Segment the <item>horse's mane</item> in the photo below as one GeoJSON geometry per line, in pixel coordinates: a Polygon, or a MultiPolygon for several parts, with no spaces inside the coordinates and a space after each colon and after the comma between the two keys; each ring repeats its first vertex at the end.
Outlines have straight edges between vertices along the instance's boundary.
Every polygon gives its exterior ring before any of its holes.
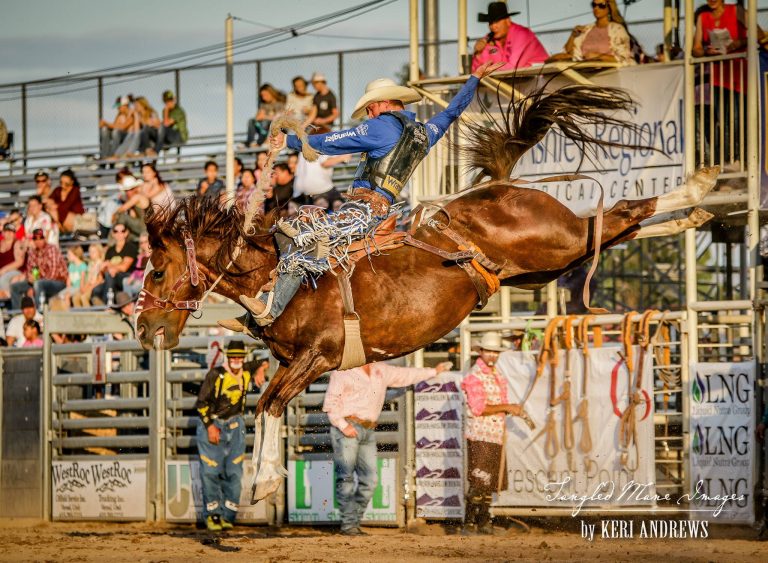
{"type": "Polygon", "coordinates": [[[275,219],[272,212],[265,216],[260,214],[255,216],[251,229],[247,233],[244,223],[244,214],[235,204],[228,206],[220,202],[218,198],[192,195],[177,202],[176,207],[166,207],[150,206],[145,218],[149,241],[152,248],[166,248],[166,239],[173,239],[183,245],[184,235],[186,231],[198,243],[203,236],[217,238],[220,244],[213,255],[213,265],[223,270],[232,259],[234,250],[240,238],[252,246],[258,238],[271,237],[270,228],[275,219]]]}
{"type": "Polygon", "coordinates": [[[543,138],[551,127],[556,126],[556,131],[572,141],[581,152],[578,170],[586,159],[596,163],[598,159],[597,146],[654,149],[645,145],[612,141],[593,135],[594,126],[620,126],[631,132],[628,138],[642,141],[647,135],[634,123],[617,115],[623,112],[631,112],[636,104],[627,91],[620,88],[592,85],[570,84],[550,91],[550,86],[560,72],[545,80],[538,76],[539,85],[522,98],[512,100],[504,107],[497,90],[497,102],[501,112],[501,120],[492,115],[487,107],[483,105],[483,112],[489,123],[463,122],[462,133],[467,142],[458,146],[469,170],[477,172],[477,179],[488,176],[493,180],[508,180],[520,157],[543,138]]]}

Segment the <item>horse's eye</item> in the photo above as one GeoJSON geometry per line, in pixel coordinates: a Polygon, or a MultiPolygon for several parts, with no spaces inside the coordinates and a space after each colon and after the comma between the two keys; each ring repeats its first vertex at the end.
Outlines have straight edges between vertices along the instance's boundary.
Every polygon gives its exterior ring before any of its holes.
{"type": "Polygon", "coordinates": [[[164,272],[162,271],[157,271],[157,270],[152,272],[152,276],[154,281],[159,281],[163,278],[164,272]]]}

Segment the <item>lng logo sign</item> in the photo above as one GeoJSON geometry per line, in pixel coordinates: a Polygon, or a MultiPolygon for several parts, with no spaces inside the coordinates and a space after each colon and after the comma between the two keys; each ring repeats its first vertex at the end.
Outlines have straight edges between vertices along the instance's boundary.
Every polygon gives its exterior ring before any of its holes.
{"type": "Polygon", "coordinates": [[[692,496],[691,507],[697,509],[712,508],[721,504],[720,499],[728,498],[721,512],[713,519],[726,522],[752,523],[754,511],[752,459],[754,455],[754,394],[755,366],[754,361],[730,364],[721,363],[699,364],[693,366],[690,390],[691,453],[690,458],[692,496]]]}
{"type": "MultiPolygon", "coordinates": [[[[288,465],[289,476],[288,486],[289,522],[332,522],[340,520],[338,502],[336,498],[335,473],[332,460],[319,458],[309,459],[289,460],[288,465]]],[[[397,481],[396,476],[397,460],[393,458],[377,457],[377,486],[362,521],[397,521],[397,481]]]]}

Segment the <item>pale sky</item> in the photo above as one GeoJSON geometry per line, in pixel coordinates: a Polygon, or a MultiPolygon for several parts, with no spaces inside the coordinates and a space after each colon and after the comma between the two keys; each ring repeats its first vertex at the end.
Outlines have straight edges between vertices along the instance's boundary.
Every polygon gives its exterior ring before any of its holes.
{"type": "MultiPolygon", "coordinates": [[[[0,67],[0,83],[16,82],[75,72],[89,71],[208,45],[223,41],[226,13],[273,27],[281,27],[339,10],[362,4],[364,0],[135,0],[126,3],[112,0],[3,0],[0,21],[0,50],[3,54],[3,63],[0,67]]],[[[365,47],[391,42],[376,39],[384,38],[408,41],[408,0],[399,0],[370,13],[330,27],[317,33],[355,37],[350,39],[305,36],[249,53],[251,58],[365,47]]],[[[509,0],[510,9],[522,11],[514,20],[537,30],[568,27],[590,21],[591,11],[588,0],[509,0]]],[[[441,38],[455,38],[457,34],[457,1],[439,0],[441,38]]],[[[640,0],[625,10],[629,20],[661,17],[663,2],[659,0],[640,0]]],[[[484,0],[468,0],[468,32],[473,38],[487,33],[487,25],[477,22],[477,13],[486,11],[488,2],[484,0]]],[[[266,27],[235,21],[235,38],[265,31],[266,27]]]]}

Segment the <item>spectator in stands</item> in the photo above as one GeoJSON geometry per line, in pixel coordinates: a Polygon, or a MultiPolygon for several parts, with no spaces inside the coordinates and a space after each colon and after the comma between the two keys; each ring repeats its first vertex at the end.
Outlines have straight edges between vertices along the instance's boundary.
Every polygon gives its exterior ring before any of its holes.
{"type": "Polygon", "coordinates": [[[286,163],[276,163],[273,168],[273,173],[271,181],[273,188],[273,194],[265,200],[264,204],[266,213],[276,208],[284,209],[293,195],[294,187],[294,176],[286,163]]]}
{"type": "MultiPolygon", "coordinates": [[[[352,159],[350,155],[331,156],[327,155],[320,155],[316,161],[312,162],[307,161],[302,154],[299,154],[295,178],[295,195],[302,196],[306,199],[326,193],[334,188],[332,179],[334,166],[343,163],[347,163],[352,159]]],[[[331,203],[329,198],[328,205],[331,203]]]]}
{"type": "Polygon", "coordinates": [[[189,136],[188,131],[185,111],[179,106],[172,91],[168,90],[162,94],[162,99],[164,103],[163,116],[158,138],[157,151],[171,147],[183,145],[187,142],[189,136]]]}
{"type": "Polygon", "coordinates": [[[270,126],[273,119],[285,109],[286,95],[268,83],[264,83],[259,89],[259,104],[256,116],[248,121],[246,144],[247,147],[254,148],[264,143],[269,133],[270,126]]]}
{"type": "Polygon", "coordinates": [[[135,104],[141,124],[141,132],[138,150],[139,153],[149,156],[154,156],[157,152],[155,148],[158,142],[159,132],[162,123],[156,111],[145,97],[142,96],[136,99],[135,104]]]}
{"type": "Polygon", "coordinates": [[[226,189],[224,183],[218,176],[219,165],[214,161],[212,160],[205,163],[204,172],[205,170],[205,177],[198,182],[196,193],[199,196],[206,196],[216,198],[220,197],[221,193],[226,189]]]}
{"type": "Polygon", "coordinates": [[[114,155],[117,148],[123,141],[132,123],[132,119],[129,106],[132,101],[126,96],[121,96],[116,101],[116,105],[118,112],[113,122],[110,123],[103,119],[99,121],[100,133],[100,157],[103,159],[109,158],[114,155]]]}
{"type": "Polygon", "coordinates": [[[315,72],[312,76],[311,81],[316,93],[313,98],[313,106],[307,120],[314,128],[314,133],[319,134],[330,132],[333,126],[335,121],[339,116],[339,112],[335,94],[331,91],[327,84],[326,77],[319,72],[315,72]]]}
{"type": "Polygon", "coordinates": [[[564,47],[564,52],[551,56],[549,61],[582,61],[617,62],[626,65],[636,64],[632,54],[629,35],[627,31],[625,22],[618,9],[615,0],[592,0],[591,5],[593,14],[595,18],[595,23],[574,27],[572,33],[564,47]]]}
{"type": "Polygon", "coordinates": [[[13,209],[7,215],[0,220],[0,226],[4,227],[8,225],[12,226],[15,231],[15,238],[18,240],[24,240],[26,239],[24,227],[24,218],[19,210],[13,209]]]}
{"type": "Polygon", "coordinates": [[[123,291],[135,299],[138,295],[142,287],[145,270],[151,254],[151,249],[147,233],[144,233],[139,237],[138,244],[139,251],[136,259],[135,268],[128,277],[123,280],[123,291]]]}
{"type": "Polygon", "coordinates": [[[33,289],[35,298],[42,302],[45,298],[49,298],[65,288],[68,273],[66,261],[58,247],[47,242],[42,228],[35,228],[33,232],[31,247],[27,249],[25,272],[25,279],[16,282],[11,285],[12,308],[20,308],[22,297],[28,294],[29,290],[33,289]]]}
{"type": "Polygon", "coordinates": [[[43,347],[43,341],[41,337],[41,328],[39,323],[33,319],[25,320],[23,327],[24,341],[21,347],[43,347]]]}
{"type": "Polygon", "coordinates": [[[146,232],[145,218],[146,212],[150,205],[150,200],[142,193],[141,188],[144,184],[131,175],[122,177],[119,183],[121,193],[119,197],[122,203],[113,214],[111,224],[121,223],[127,226],[131,234],[130,239],[137,239],[142,233],[146,232]]]}
{"type": "Polygon", "coordinates": [[[80,185],[74,173],[70,170],[66,170],[60,174],[60,185],[54,190],[49,199],[47,209],[52,219],[56,222],[58,229],[62,232],[70,233],[74,231],[77,217],[85,213],[80,192],[80,185]]]}
{"type": "Polygon", "coordinates": [[[326,192],[313,196],[310,201],[312,205],[323,208],[329,212],[337,211],[340,206],[343,202],[341,194],[334,188],[326,192]]]}
{"type": "Polygon", "coordinates": [[[27,207],[27,215],[24,222],[24,229],[28,239],[32,239],[32,235],[35,230],[42,230],[48,243],[58,245],[59,235],[57,226],[50,215],[43,210],[42,199],[37,194],[30,197],[27,207]]]}
{"type": "Polygon", "coordinates": [[[244,167],[243,161],[237,156],[234,160],[234,175],[235,191],[239,190],[241,186],[241,179],[242,171],[244,167]]]}
{"type": "Polygon", "coordinates": [[[73,302],[73,297],[80,294],[82,285],[86,282],[87,276],[88,264],[86,263],[83,248],[78,245],[70,247],[67,251],[68,273],[65,291],[60,294],[69,304],[73,302]]]}
{"type": "Polygon", "coordinates": [[[287,95],[286,107],[291,113],[292,117],[302,122],[303,127],[309,126],[308,118],[312,111],[313,103],[313,97],[308,91],[308,82],[301,76],[297,76],[292,79],[293,90],[287,95]]]}
{"type": "Polygon", "coordinates": [[[29,320],[34,320],[39,323],[43,323],[43,316],[37,310],[35,306],[35,301],[31,297],[25,296],[20,302],[21,313],[14,316],[9,322],[6,332],[6,340],[8,346],[23,347],[26,340],[24,332],[24,324],[29,320]]]}
{"type": "Polygon", "coordinates": [[[291,173],[295,175],[296,173],[296,167],[298,163],[298,153],[292,152],[287,155],[286,162],[288,166],[291,173]]]}
{"type": "Polygon", "coordinates": [[[510,348],[504,345],[500,332],[485,332],[479,344],[479,357],[461,383],[466,400],[465,434],[467,446],[468,467],[467,472],[469,484],[466,496],[465,535],[476,531],[482,534],[493,534],[490,509],[493,493],[507,489],[507,475],[502,461],[505,420],[506,415],[519,416],[524,412],[520,404],[508,404],[506,380],[496,367],[499,354],[510,348]]]}
{"type": "Polygon", "coordinates": [[[85,279],[81,281],[80,287],[78,292],[72,295],[72,302],[75,307],[86,307],[91,305],[91,296],[94,288],[103,282],[102,267],[104,260],[104,247],[99,243],[92,243],[89,247],[87,265],[87,273],[85,279]]]}
{"type": "Polygon", "coordinates": [[[138,249],[137,244],[127,239],[129,232],[126,225],[122,223],[114,223],[112,230],[114,241],[107,249],[101,269],[104,281],[93,289],[92,296],[92,302],[101,305],[108,304],[110,291],[114,300],[114,295],[122,289],[123,280],[128,277],[135,267],[136,259],[138,255],[138,249]]]}
{"type": "Polygon", "coordinates": [[[11,281],[21,275],[21,271],[23,267],[25,259],[25,242],[19,241],[16,237],[14,223],[6,223],[2,229],[2,238],[0,238],[0,299],[6,299],[10,298],[10,287],[11,281]]]}
{"type": "Polygon", "coordinates": [[[0,160],[4,160],[8,157],[10,153],[12,134],[8,130],[6,123],[1,117],[0,120],[0,160]]]}
{"type": "Polygon", "coordinates": [[[114,153],[115,157],[122,158],[134,157],[138,155],[138,150],[141,138],[141,117],[136,105],[132,94],[129,94],[128,97],[130,101],[128,110],[130,123],[125,136],[119,145],[115,148],[114,153]]]}
{"type": "Polygon", "coordinates": [[[147,197],[152,205],[163,208],[175,206],[175,198],[169,184],[162,179],[158,171],[153,163],[145,163],[142,167],[143,185],[141,189],[144,196],[147,197]]]}
{"type": "Polygon", "coordinates": [[[47,199],[51,196],[52,188],[50,177],[48,173],[42,170],[40,170],[35,174],[34,179],[36,189],[36,193],[41,199],[44,205],[45,205],[47,199]]]}
{"type": "Polygon", "coordinates": [[[475,43],[471,69],[473,72],[483,64],[489,61],[506,63],[502,70],[509,70],[517,68],[523,68],[546,61],[548,54],[546,50],[531,30],[525,27],[512,22],[510,18],[520,12],[508,12],[506,2],[493,2],[488,5],[488,13],[478,13],[478,22],[488,22],[490,32],[475,43]]]}
{"type": "Polygon", "coordinates": [[[268,152],[264,151],[257,153],[256,157],[254,173],[257,181],[258,182],[260,178],[263,169],[268,159],[268,152]]]}
{"type": "MultiPolygon", "coordinates": [[[[747,64],[746,58],[737,58],[732,61],[701,65],[709,71],[708,79],[711,83],[713,96],[711,102],[715,110],[714,118],[716,124],[722,124],[722,130],[717,126],[713,140],[714,164],[725,164],[727,170],[738,170],[741,157],[740,136],[741,121],[745,121],[745,116],[740,116],[740,107],[746,110],[746,106],[741,98],[746,90],[747,64]],[[733,144],[733,155],[730,151],[733,144]],[[725,161],[721,156],[722,150],[725,161]]],[[[724,0],[706,0],[709,10],[700,12],[696,21],[696,29],[693,41],[692,53],[694,57],[714,56],[745,52],[747,45],[747,35],[744,8],[735,4],[725,4],[724,0]]],[[[764,32],[759,28],[758,37],[765,36],[764,32]]]]}
{"type": "Polygon", "coordinates": [[[248,203],[256,190],[256,182],[253,170],[249,168],[243,168],[241,176],[241,186],[236,193],[236,203],[239,209],[244,212],[247,209],[248,203]]]}

